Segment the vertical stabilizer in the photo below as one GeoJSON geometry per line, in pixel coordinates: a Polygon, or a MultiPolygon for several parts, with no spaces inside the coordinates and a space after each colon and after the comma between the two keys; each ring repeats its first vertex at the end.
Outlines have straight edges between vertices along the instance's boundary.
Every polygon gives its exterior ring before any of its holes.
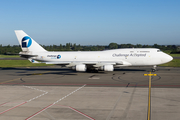
{"type": "Polygon", "coordinates": [[[22,51],[27,52],[40,52],[47,51],[37,43],[28,35],[22,30],[15,30],[15,33],[16,35],[22,50],[22,51]]]}

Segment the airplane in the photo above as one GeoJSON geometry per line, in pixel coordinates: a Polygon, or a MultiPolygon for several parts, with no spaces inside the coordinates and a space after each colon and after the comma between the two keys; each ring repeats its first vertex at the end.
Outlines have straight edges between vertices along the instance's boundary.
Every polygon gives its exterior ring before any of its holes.
{"type": "Polygon", "coordinates": [[[130,48],[118,49],[99,51],[63,51],[55,52],[47,51],[22,30],[14,30],[22,50],[23,51],[18,54],[22,57],[26,58],[32,62],[33,63],[39,63],[54,64],[63,66],[68,67],[74,70],[79,71],[97,70],[98,71],[114,71],[115,66],[116,67],[133,66],[153,66],[152,70],[154,71],[156,70],[156,66],[162,64],[169,62],[174,59],[171,56],[163,52],[156,48],[130,48]]]}

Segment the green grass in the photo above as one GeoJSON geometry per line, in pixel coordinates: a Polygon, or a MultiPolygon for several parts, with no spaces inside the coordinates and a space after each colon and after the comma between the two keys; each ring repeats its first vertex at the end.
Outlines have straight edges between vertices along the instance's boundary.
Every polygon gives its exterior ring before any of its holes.
{"type": "Polygon", "coordinates": [[[165,64],[159,65],[159,66],[172,67],[180,67],[180,59],[174,59],[170,62],[165,64]]]}
{"type": "MultiPolygon", "coordinates": [[[[37,64],[29,62],[31,61],[25,60],[0,60],[0,67],[28,67],[43,66],[51,66],[53,65],[48,65],[44,63],[39,63],[37,64]]],[[[174,67],[180,67],[180,59],[174,59],[170,62],[165,64],[159,65],[159,66],[174,67]]],[[[19,57],[18,55],[0,55],[0,58],[6,58],[19,57]]],[[[169,54],[173,57],[180,57],[180,54],[169,54]]]]}
{"type": "MultiPolygon", "coordinates": [[[[44,63],[36,63],[38,64],[34,63],[29,62],[31,61],[25,60],[0,60],[0,67],[33,67],[37,66],[35,67],[42,66],[51,66],[53,65],[48,65],[44,63]]],[[[175,59],[170,62],[165,64],[159,65],[159,66],[174,67],[180,67],[180,59],[175,59]]]]}
{"type": "Polygon", "coordinates": [[[26,60],[0,60],[0,67],[26,67],[41,66],[51,66],[53,65],[48,65],[44,63],[31,63],[30,61],[26,60]]]}
{"type": "Polygon", "coordinates": [[[14,58],[21,57],[19,55],[0,55],[0,58],[14,58]]]}
{"type": "Polygon", "coordinates": [[[173,57],[180,57],[180,54],[169,54],[173,57]]]}

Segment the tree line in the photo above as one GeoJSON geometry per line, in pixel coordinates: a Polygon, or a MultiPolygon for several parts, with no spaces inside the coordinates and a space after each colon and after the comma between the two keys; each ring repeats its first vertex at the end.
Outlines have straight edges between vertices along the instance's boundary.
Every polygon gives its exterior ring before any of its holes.
{"type": "MultiPolygon", "coordinates": [[[[49,51],[98,51],[114,49],[125,48],[156,48],[160,49],[165,52],[172,53],[180,53],[180,46],[172,45],[160,45],[156,44],[152,45],[147,45],[135,44],[137,45],[129,44],[123,44],[111,43],[108,45],[88,45],[90,46],[84,45],[80,45],[70,43],[66,43],[66,45],[61,45],[63,44],[57,45],[41,45],[43,48],[49,51]]],[[[21,47],[19,45],[15,45],[11,46],[10,45],[4,46],[0,45],[0,54],[5,54],[3,55],[10,54],[15,54],[20,52],[21,51],[21,47]]]]}

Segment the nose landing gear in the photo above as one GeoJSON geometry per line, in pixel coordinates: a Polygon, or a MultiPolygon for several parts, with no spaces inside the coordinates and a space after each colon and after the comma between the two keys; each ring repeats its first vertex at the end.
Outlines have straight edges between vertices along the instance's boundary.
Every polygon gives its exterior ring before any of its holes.
{"type": "Polygon", "coordinates": [[[158,66],[154,65],[152,69],[152,72],[154,72],[158,69],[155,68],[158,66]]]}

